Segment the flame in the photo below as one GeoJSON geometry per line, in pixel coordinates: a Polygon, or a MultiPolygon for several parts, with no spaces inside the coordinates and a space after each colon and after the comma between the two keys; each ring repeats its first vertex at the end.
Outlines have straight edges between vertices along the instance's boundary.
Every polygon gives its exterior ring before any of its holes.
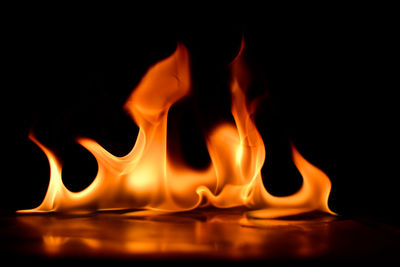
{"type": "MultiPolygon", "coordinates": [[[[185,46],[179,43],[176,51],[166,59],[162,60],[150,68],[128,99],[125,105],[125,109],[139,127],[139,132],[133,150],[123,157],[114,156],[93,140],[86,138],[81,138],[76,141],[93,154],[98,164],[98,173],[92,183],[85,189],[80,192],[71,192],[63,185],[61,173],[62,167],[60,160],[31,134],[29,137],[41,148],[48,158],[50,166],[50,181],[46,195],[42,203],[35,209],[17,211],[21,213],[48,212],[85,212],[105,210],[144,209],[139,214],[146,213],[171,212],[191,210],[201,206],[213,206],[219,208],[228,208],[242,206],[249,208],[248,216],[254,218],[270,218],[317,210],[333,214],[327,204],[331,186],[329,179],[323,172],[303,158],[292,144],[293,161],[303,177],[303,184],[300,190],[291,196],[277,197],[268,193],[262,182],[261,171],[265,158],[265,146],[252,118],[256,108],[256,102],[248,103],[245,94],[248,86],[249,78],[242,55],[244,44],[243,40],[239,53],[230,65],[232,74],[231,85],[233,123],[221,123],[205,138],[211,161],[210,167],[203,171],[193,170],[182,164],[171,164],[167,154],[167,121],[169,108],[176,102],[189,94],[191,86],[189,54],[185,46]]],[[[124,215],[134,216],[139,212],[131,212],[124,215]]]]}

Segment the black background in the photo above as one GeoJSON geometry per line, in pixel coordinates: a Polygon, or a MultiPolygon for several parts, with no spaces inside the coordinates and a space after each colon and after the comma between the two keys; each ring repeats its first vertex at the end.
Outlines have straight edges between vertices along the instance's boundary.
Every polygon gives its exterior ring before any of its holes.
{"type": "Polygon", "coordinates": [[[193,85],[192,94],[172,107],[169,118],[168,147],[194,168],[204,168],[209,162],[203,136],[218,122],[232,119],[230,113],[229,78],[229,63],[237,54],[243,33],[246,43],[245,55],[253,78],[249,92],[249,99],[267,93],[254,118],[265,142],[267,155],[262,173],[266,188],[275,195],[287,195],[295,192],[301,185],[301,178],[291,162],[289,144],[290,139],[308,160],[326,172],[332,181],[332,190],[329,201],[331,209],[342,215],[369,217],[395,224],[399,224],[397,188],[398,170],[397,89],[394,80],[396,62],[394,58],[394,29],[392,18],[374,7],[292,6],[277,9],[268,7],[221,12],[211,15],[200,12],[195,16],[195,6],[172,14],[159,15],[152,12],[144,16],[140,7],[131,8],[125,13],[99,11],[93,7],[83,11],[78,8],[34,11],[18,9],[5,19],[3,35],[3,81],[1,102],[2,106],[2,141],[3,161],[1,175],[1,209],[7,211],[36,207],[43,198],[48,184],[49,170],[46,157],[27,137],[31,129],[40,141],[56,152],[63,162],[63,181],[71,191],[80,191],[90,184],[97,171],[96,161],[89,153],[74,142],[75,137],[84,136],[93,138],[115,155],[123,155],[132,149],[138,129],[122,109],[124,102],[149,66],[170,55],[180,41],[189,48],[193,85]]]}

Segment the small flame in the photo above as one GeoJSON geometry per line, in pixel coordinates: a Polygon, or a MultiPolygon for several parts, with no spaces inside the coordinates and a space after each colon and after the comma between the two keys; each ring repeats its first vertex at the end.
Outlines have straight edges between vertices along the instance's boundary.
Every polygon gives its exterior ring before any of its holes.
{"type": "Polygon", "coordinates": [[[232,76],[231,84],[232,104],[232,113],[235,123],[221,123],[205,138],[211,161],[210,167],[203,171],[194,170],[182,164],[171,164],[167,151],[167,121],[169,108],[180,99],[190,94],[191,82],[188,50],[180,43],[172,55],[152,66],[144,76],[125,104],[125,109],[140,128],[133,150],[123,157],[114,156],[93,140],[86,138],[81,138],[76,141],[93,154],[98,164],[98,173],[92,183],[85,189],[80,192],[71,192],[63,185],[61,173],[62,166],[58,158],[30,133],[30,138],[41,148],[48,158],[50,166],[50,181],[46,195],[41,205],[34,209],[17,211],[21,213],[46,212],[88,212],[97,210],[126,209],[143,209],[150,213],[185,211],[194,209],[200,206],[213,206],[219,208],[226,208],[244,206],[252,210],[247,215],[254,218],[270,218],[317,210],[333,214],[327,204],[331,186],[329,179],[322,171],[305,160],[292,144],[293,161],[303,177],[303,184],[300,190],[291,196],[277,197],[268,193],[262,182],[261,171],[265,158],[265,149],[263,141],[251,117],[255,110],[256,102],[248,103],[245,94],[249,78],[242,56],[244,45],[243,40],[240,52],[230,65],[232,76]]]}

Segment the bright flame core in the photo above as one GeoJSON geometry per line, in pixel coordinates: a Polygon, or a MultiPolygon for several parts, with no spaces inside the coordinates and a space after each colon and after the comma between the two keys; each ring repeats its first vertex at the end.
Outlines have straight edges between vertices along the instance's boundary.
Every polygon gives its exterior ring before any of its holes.
{"type": "Polygon", "coordinates": [[[253,210],[248,212],[248,216],[256,218],[270,218],[290,215],[317,210],[333,214],[327,204],[331,186],[329,178],[320,170],[305,160],[292,144],[292,151],[294,163],[303,177],[303,184],[300,190],[291,196],[277,197],[269,194],[262,184],[261,171],[265,158],[265,149],[264,144],[251,116],[255,109],[254,103],[248,103],[245,96],[248,81],[246,69],[241,56],[244,45],[244,41],[238,55],[231,64],[231,74],[232,113],[236,124],[222,123],[205,139],[211,160],[210,166],[204,171],[193,170],[183,165],[171,164],[167,156],[167,120],[169,108],[180,99],[190,93],[190,76],[189,55],[185,46],[179,44],[173,54],[150,68],[126,102],[125,108],[139,127],[139,131],[136,142],[131,152],[121,158],[111,154],[93,140],[82,137],[76,141],[93,154],[98,164],[98,173],[92,183],[81,192],[71,192],[63,185],[61,173],[62,167],[58,158],[31,135],[30,138],[41,148],[48,158],[50,166],[50,181],[46,195],[42,203],[35,209],[18,211],[22,213],[45,212],[88,212],[97,210],[124,209],[141,209],[165,212],[187,211],[202,206],[213,206],[219,208],[243,206],[253,210]]]}

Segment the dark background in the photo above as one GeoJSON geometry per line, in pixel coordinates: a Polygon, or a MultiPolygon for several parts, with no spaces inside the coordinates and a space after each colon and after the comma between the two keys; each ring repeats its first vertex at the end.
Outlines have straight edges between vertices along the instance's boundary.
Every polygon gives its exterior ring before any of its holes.
{"type": "Polygon", "coordinates": [[[253,78],[249,91],[249,99],[267,93],[255,116],[256,123],[264,139],[267,157],[262,171],[265,187],[276,196],[293,194],[301,185],[301,179],[290,159],[289,141],[292,140],[304,157],[327,173],[333,183],[329,203],[332,210],[342,215],[367,217],[398,225],[398,161],[397,98],[394,77],[396,62],[394,58],[394,28],[391,17],[372,7],[294,7],[241,10],[192,16],[195,8],[189,8],[185,13],[163,16],[153,14],[138,16],[142,12],[140,8],[131,8],[127,14],[99,12],[95,9],[66,11],[61,9],[37,12],[19,10],[6,18],[4,23],[2,56],[4,65],[1,103],[2,109],[2,142],[3,160],[1,176],[1,210],[13,212],[18,209],[32,208],[40,204],[47,189],[49,170],[46,157],[27,137],[31,128],[40,141],[56,152],[63,162],[63,181],[71,191],[80,191],[90,184],[97,171],[96,161],[92,155],[73,141],[77,136],[86,136],[94,139],[115,155],[124,155],[132,148],[138,129],[122,109],[124,102],[149,66],[170,55],[180,40],[189,48],[193,84],[192,95],[178,102],[170,111],[168,136],[169,148],[194,168],[204,168],[209,162],[203,136],[217,123],[224,120],[230,120],[229,69],[228,65],[238,52],[243,33],[246,43],[245,56],[253,78]]]}

